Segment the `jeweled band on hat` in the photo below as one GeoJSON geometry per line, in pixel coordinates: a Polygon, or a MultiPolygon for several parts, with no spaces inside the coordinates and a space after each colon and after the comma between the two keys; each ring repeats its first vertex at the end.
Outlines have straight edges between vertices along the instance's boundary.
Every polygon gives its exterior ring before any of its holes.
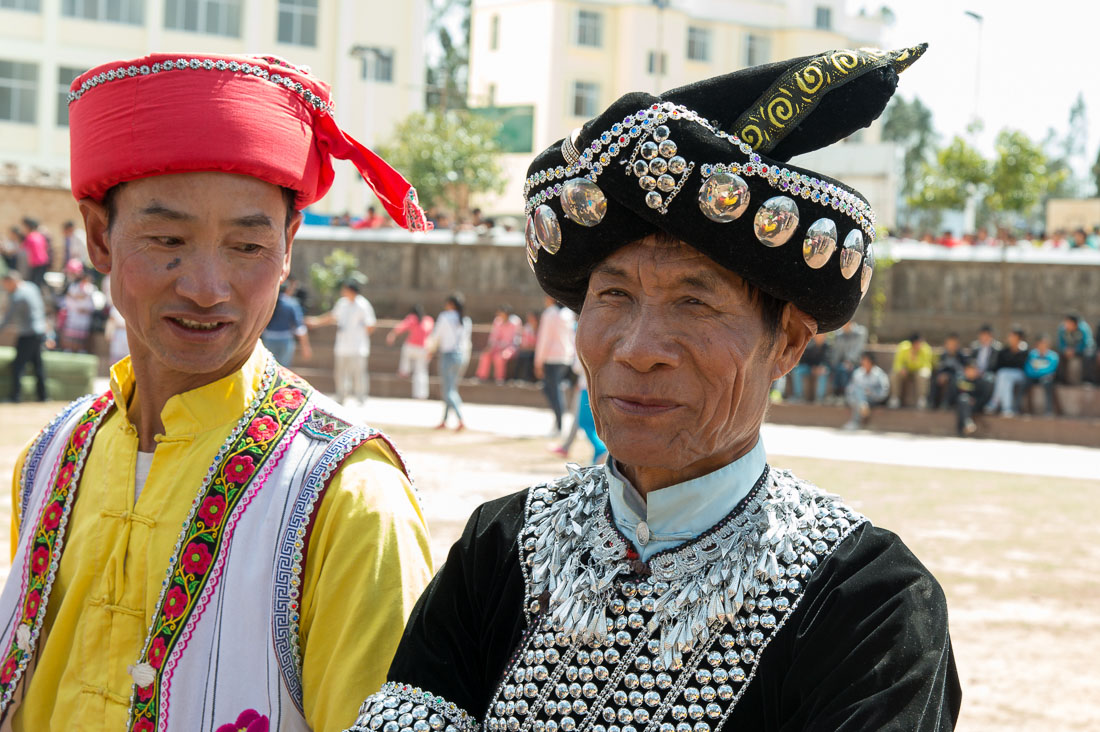
{"type": "Polygon", "coordinates": [[[204,171],[220,171],[252,176],[298,192],[296,204],[300,209],[323,197],[333,183],[332,157],[352,161],[394,221],[411,231],[430,228],[411,185],[377,155],[340,129],[332,115],[333,106],[329,86],[302,69],[274,56],[236,56],[201,54],[155,54],[139,59],[106,63],[76,78],[70,89],[71,184],[74,197],[101,200],[109,189],[120,183],[152,175],[204,171]]]}
{"type": "Polygon", "coordinates": [[[791,157],[830,145],[877,119],[896,88],[899,74],[924,52],[926,45],[890,52],[875,49],[843,50],[751,68],[672,90],[657,97],[643,93],[626,94],[597,117],[539,154],[529,169],[524,188],[528,260],[545,292],[579,311],[592,268],[618,248],[660,230],[681,239],[769,294],[794,304],[815,318],[821,332],[835,329],[851,318],[869,286],[874,263],[875,214],[862,195],[840,182],[785,162],[791,157]]]}

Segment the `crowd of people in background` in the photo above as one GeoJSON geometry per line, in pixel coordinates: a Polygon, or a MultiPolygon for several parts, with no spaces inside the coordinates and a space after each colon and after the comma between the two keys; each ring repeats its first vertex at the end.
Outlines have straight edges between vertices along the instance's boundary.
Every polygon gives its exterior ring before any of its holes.
{"type": "Polygon", "coordinates": [[[900,239],[915,240],[948,248],[972,246],[987,247],[1028,247],[1057,250],[1100,250],[1100,225],[1090,228],[1059,229],[1049,232],[1015,232],[1006,228],[1001,228],[994,231],[984,228],[960,236],[949,230],[945,230],[938,234],[930,232],[920,232],[907,228],[894,231],[890,235],[900,239]]]}
{"type": "Polygon", "coordinates": [[[955,410],[959,434],[973,434],[978,428],[973,416],[978,411],[1010,417],[1020,414],[1028,404],[1032,412],[1053,416],[1057,403],[1055,386],[1100,383],[1100,359],[1093,329],[1078,313],[1067,313],[1053,335],[1039,333],[1030,342],[1021,328],[1010,329],[1003,343],[997,339],[991,326],[983,325],[970,345],[965,347],[959,334],[951,332],[938,350],[917,332],[900,342],[889,357],[889,371],[876,363],[875,353],[866,350],[867,330],[859,324],[849,323],[830,335],[816,335],[791,373],[773,383],[772,401],[845,404],[852,410],[846,429],[858,429],[869,416],[871,407],[882,405],[895,410],[905,404],[917,408],[955,410]],[[1039,387],[1041,400],[1033,398],[1034,387],[1039,387]]]}
{"type": "MultiPolygon", "coordinates": [[[[846,429],[861,428],[875,406],[954,410],[960,435],[977,432],[975,413],[1015,416],[1029,407],[1033,413],[1053,414],[1057,406],[1055,386],[1100,383],[1100,361],[1093,327],[1076,313],[1069,313],[1051,334],[1027,334],[1015,327],[998,339],[990,326],[983,326],[969,346],[954,332],[936,349],[917,332],[897,345],[891,356],[868,351],[868,329],[852,321],[832,334],[815,336],[790,374],[773,383],[771,400],[845,405],[852,411],[846,429]]],[[[16,343],[11,399],[19,399],[19,378],[28,368],[36,376],[35,396],[46,399],[43,349],[89,353],[96,333],[104,335],[111,363],[127,354],[125,323],[110,302],[108,282],[88,265],[83,231],[67,221],[58,242],[36,220],[25,218],[0,245],[8,303],[0,327],[14,326],[16,343]],[[59,261],[61,273],[48,274],[59,261]]],[[[592,445],[594,463],[603,458],[604,449],[595,430],[583,375],[574,347],[575,315],[547,297],[542,310],[519,314],[507,303],[497,307],[484,349],[477,354],[474,378],[499,385],[511,382],[540,383],[552,416],[553,451],[566,455],[579,431],[585,433],[592,445]]],[[[262,341],[283,366],[300,365],[312,359],[309,329],[335,325],[334,371],[337,399],[365,404],[370,391],[369,346],[377,321],[373,306],[361,291],[364,279],[348,279],[331,311],[308,317],[310,293],[293,277],[284,284],[262,341]]],[[[431,359],[436,358],[445,410],[439,428],[446,428],[453,412],[459,430],[465,427],[459,388],[472,356],[472,325],[460,293],[452,293],[435,319],[418,304],[385,336],[388,345],[402,341],[397,375],[410,379],[412,398],[427,399],[431,359]]],[[[1004,230],[992,235],[981,229],[964,237],[924,235],[921,240],[947,247],[1031,245],[1056,248],[1100,248],[1100,229],[1018,240],[1004,230]]],[[[336,218],[330,223],[365,229],[383,225],[390,220],[371,208],[363,219],[336,218]]],[[[476,209],[457,228],[488,232],[495,226],[476,209]]],[[[453,225],[439,211],[437,228],[453,225]]],[[[900,231],[897,236],[916,238],[911,231],[900,231]]]]}
{"type": "Polygon", "coordinates": [[[16,352],[11,369],[11,390],[7,397],[14,402],[21,398],[21,377],[28,366],[35,377],[35,395],[40,401],[46,398],[46,377],[42,354],[47,350],[82,354],[93,353],[93,337],[100,333],[106,338],[110,355],[115,360],[126,356],[125,325],[110,299],[109,281],[89,265],[84,233],[71,221],[64,222],[59,240],[34,218],[25,217],[19,224],[9,227],[7,235],[0,243],[0,275],[10,300],[0,322],[0,329],[14,326],[16,352]]]}

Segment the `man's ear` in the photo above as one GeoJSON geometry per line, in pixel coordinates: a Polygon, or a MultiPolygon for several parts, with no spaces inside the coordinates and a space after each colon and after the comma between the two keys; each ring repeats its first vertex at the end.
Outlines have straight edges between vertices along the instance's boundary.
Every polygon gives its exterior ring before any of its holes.
{"type": "Polygon", "coordinates": [[[110,248],[108,240],[109,232],[109,214],[106,207],[101,203],[89,198],[80,199],[78,204],[85,226],[88,253],[90,261],[97,271],[103,274],[109,274],[111,270],[110,248]]]}
{"type": "Polygon", "coordinates": [[[773,380],[787,374],[799,361],[805,349],[817,331],[817,323],[815,319],[791,303],[787,303],[784,308],[776,344],[778,354],[774,362],[773,380]]]}
{"type": "Polygon", "coordinates": [[[289,276],[291,270],[292,248],[295,237],[303,221],[303,215],[300,211],[296,211],[291,218],[290,222],[285,231],[286,248],[285,250],[282,274],[280,283],[285,282],[289,276]]]}

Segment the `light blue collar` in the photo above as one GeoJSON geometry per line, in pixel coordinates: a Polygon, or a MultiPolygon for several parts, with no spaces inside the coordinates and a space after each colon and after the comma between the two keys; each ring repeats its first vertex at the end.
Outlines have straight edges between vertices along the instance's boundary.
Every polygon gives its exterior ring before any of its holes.
{"type": "Polygon", "coordinates": [[[643,562],[657,553],[674,547],[700,535],[730,513],[746,497],[765,469],[766,455],[762,439],[758,438],[756,445],[745,455],[724,467],[698,478],[651,492],[646,501],[615,466],[614,460],[609,459],[605,467],[609,488],[609,497],[612,514],[616,526],[634,546],[643,562]],[[644,522],[644,528],[638,528],[644,522]]]}

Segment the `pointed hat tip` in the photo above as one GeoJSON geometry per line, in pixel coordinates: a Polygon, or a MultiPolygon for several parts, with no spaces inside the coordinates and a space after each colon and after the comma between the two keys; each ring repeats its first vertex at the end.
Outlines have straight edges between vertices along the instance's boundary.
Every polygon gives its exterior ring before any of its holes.
{"type": "Polygon", "coordinates": [[[928,47],[928,43],[922,43],[907,48],[896,50],[891,52],[891,64],[898,74],[902,73],[925,53],[928,47]]]}

